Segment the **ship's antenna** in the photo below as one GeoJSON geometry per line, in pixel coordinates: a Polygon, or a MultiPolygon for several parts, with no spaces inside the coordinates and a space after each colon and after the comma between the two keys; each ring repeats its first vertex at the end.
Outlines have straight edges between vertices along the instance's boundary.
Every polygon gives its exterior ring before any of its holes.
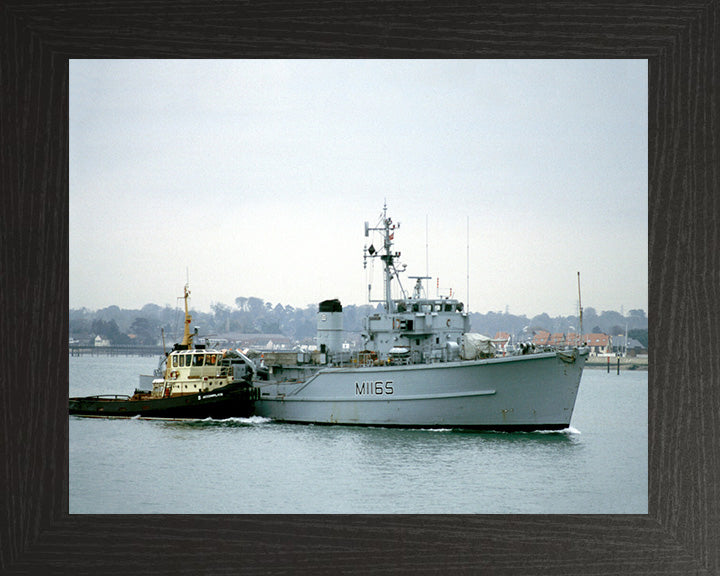
{"type": "Polygon", "coordinates": [[[469,302],[469,215],[467,215],[466,245],[466,249],[467,253],[466,258],[466,303],[468,314],[470,309],[469,302]]]}
{"type": "Polygon", "coordinates": [[[580,336],[581,341],[583,336],[582,313],[583,311],[581,303],[580,279],[580,273],[578,270],[577,274],[578,278],[578,298],[579,314],[580,336]]]}
{"type": "Polygon", "coordinates": [[[429,276],[429,258],[428,253],[429,255],[428,240],[428,216],[426,213],[426,277],[429,276]]]}

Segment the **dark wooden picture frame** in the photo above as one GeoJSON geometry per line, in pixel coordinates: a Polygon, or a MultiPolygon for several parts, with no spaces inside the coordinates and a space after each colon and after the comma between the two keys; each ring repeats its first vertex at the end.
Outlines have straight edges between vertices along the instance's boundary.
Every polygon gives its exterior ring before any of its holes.
{"type": "Polygon", "coordinates": [[[295,573],[530,574],[720,574],[720,369],[717,349],[718,288],[717,223],[720,183],[718,0],[673,3],[641,2],[448,2],[312,2],[290,3],[219,1],[210,3],[141,1],[85,3],[6,0],[0,7],[0,157],[0,324],[2,331],[0,386],[0,574],[291,574],[295,573]],[[641,58],[649,62],[649,265],[651,365],[649,376],[649,515],[234,516],[136,515],[68,515],[68,61],[73,58],[211,58],[641,58]]]}

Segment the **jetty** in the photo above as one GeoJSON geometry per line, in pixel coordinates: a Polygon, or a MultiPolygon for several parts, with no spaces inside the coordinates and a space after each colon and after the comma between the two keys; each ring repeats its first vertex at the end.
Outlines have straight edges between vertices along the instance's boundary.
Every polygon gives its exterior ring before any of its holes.
{"type": "Polygon", "coordinates": [[[133,345],[118,345],[100,346],[69,344],[69,356],[84,356],[88,355],[93,356],[159,356],[163,354],[163,346],[133,345]]]}

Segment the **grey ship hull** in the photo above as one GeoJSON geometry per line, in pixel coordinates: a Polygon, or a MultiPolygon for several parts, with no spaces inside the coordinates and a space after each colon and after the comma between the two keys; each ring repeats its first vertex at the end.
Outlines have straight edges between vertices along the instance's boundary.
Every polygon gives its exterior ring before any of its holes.
{"type": "Polygon", "coordinates": [[[497,430],[557,430],[569,427],[588,349],[573,350],[478,360],[416,365],[376,367],[326,368],[319,371],[304,382],[296,383],[263,382],[255,384],[260,388],[260,398],[255,405],[256,414],[284,422],[399,427],[488,429],[497,430]]]}

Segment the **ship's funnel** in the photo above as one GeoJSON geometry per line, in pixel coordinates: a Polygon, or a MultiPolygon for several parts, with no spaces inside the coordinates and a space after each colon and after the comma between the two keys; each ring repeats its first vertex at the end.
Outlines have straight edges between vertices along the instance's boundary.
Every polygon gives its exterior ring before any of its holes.
{"type": "Polygon", "coordinates": [[[333,299],[324,301],[320,303],[317,317],[317,340],[318,346],[321,352],[330,354],[342,352],[343,323],[342,306],[338,299],[333,299]]]}

